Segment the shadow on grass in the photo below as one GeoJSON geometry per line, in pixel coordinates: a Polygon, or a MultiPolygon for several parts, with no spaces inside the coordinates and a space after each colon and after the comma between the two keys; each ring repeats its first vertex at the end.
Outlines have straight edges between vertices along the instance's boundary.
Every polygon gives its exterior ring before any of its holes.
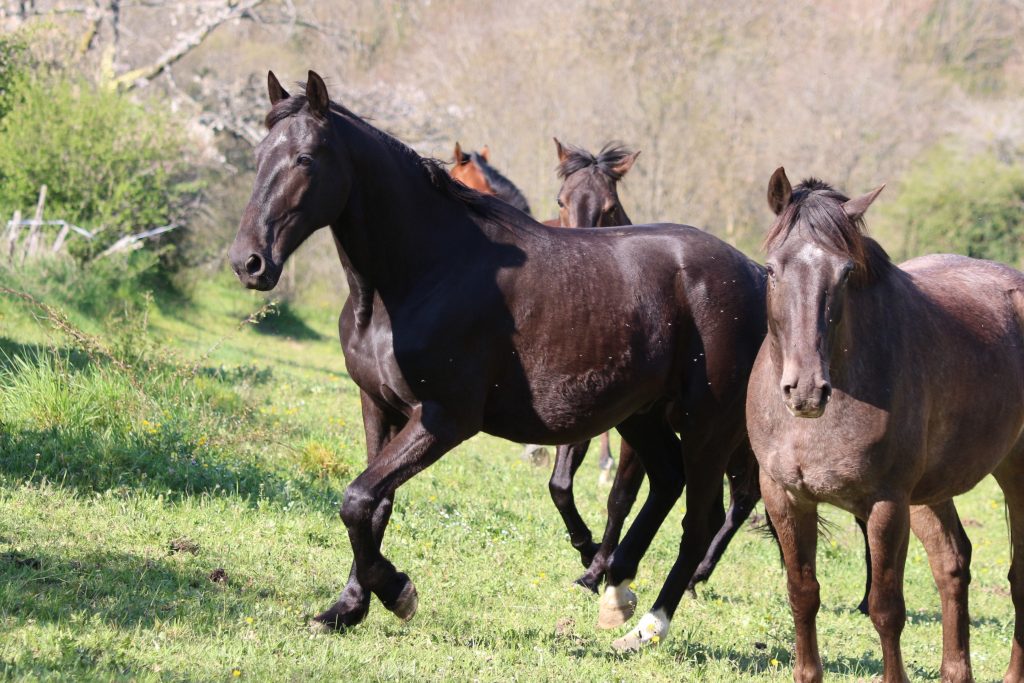
{"type": "Polygon", "coordinates": [[[294,310],[287,302],[281,302],[277,306],[275,311],[264,318],[254,326],[256,331],[262,334],[285,337],[300,341],[319,340],[323,338],[321,334],[309,326],[294,310]]]}
{"type": "Polygon", "coordinates": [[[267,464],[235,458],[228,459],[216,452],[208,451],[171,427],[154,435],[133,433],[123,434],[49,428],[42,430],[16,430],[0,424],[0,477],[15,481],[39,481],[45,479],[65,487],[88,492],[116,489],[130,489],[178,498],[203,494],[236,496],[254,505],[260,500],[283,503],[299,500],[317,507],[333,507],[341,497],[341,484],[300,473],[276,470],[267,464]]]}

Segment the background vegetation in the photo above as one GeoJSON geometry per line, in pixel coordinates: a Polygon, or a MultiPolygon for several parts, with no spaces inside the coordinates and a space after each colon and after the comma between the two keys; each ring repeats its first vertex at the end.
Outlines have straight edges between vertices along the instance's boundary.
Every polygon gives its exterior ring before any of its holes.
{"type": "MultiPolygon", "coordinates": [[[[1019,0],[687,3],[590,0],[495,2],[268,0],[2,0],[0,12],[0,226],[17,210],[31,216],[41,183],[50,189],[45,214],[97,232],[93,242],[70,234],[67,250],[21,262],[0,238],[0,634],[0,677],[186,680],[332,677],[417,680],[622,679],[790,680],[793,633],[775,548],[755,534],[742,533],[700,600],[684,602],[668,643],[633,658],[612,656],[609,635],[593,630],[595,600],[568,587],[579,570],[544,485],[548,473],[520,463],[516,445],[479,436],[401,489],[387,541],[388,553],[418,581],[422,611],[410,625],[400,625],[376,604],[366,625],[344,636],[311,636],[304,624],[333,598],[347,572],[350,549],[335,510],[343,490],[365,459],[357,396],[337,347],[335,319],[345,293],[332,244],[320,234],[289,265],[277,305],[238,288],[222,263],[252,182],[252,147],[262,136],[266,69],[297,80],[311,67],[328,76],[332,95],[428,154],[447,159],[456,139],[469,149],[489,144],[495,164],[525,190],[537,216],[555,215],[553,136],[594,148],[615,137],[644,150],[621,195],[635,221],[682,221],[706,228],[753,254],[769,222],[763,187],[780,163],[794,176],[819,175],[853,194],[889,183],[868,224],[896,258],[949,250],[1020,265],[1024,259],[1024,7],[1019,0]],[[120,236],[171,223],[182,227],[133,251],[101,256],[120,236]]],[[[1005,667],[1014,622],[1006,582],[1008,552],[1000,493],[990,479],[957,503],[974,544],[972,650],[978,679],[997,679],[1005,667]]],[[[848,517],[832,515],[839,528],[820,548],[824,604],[821,635],[828,674],[852,680],[880,675],[880,655],[871,623],[852,611],[864,582],[860,540],[848,517]]],[[[939,604],[921,547],[914,543],[910,554],[905,652],[913,677],[938,677],[939,604]]],[[[660,534],[637,584],[648,605],[677,548],[679,509],[660,534]]],[[[596,526],[604,495],[586,464],[577,498],[596,526]]]]}

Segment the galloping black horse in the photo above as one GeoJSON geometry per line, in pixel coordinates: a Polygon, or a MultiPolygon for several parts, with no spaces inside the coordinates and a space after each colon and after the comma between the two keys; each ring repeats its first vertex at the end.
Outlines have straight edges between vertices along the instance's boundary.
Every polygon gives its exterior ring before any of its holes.
{"type": "Polygon", "coordinates": [[[319,624],[337,629],[363,620],[373,592],[399,618],[412,618],[418,604],[414,584],[379,551],[397,487],[479,430],[520,442],[555,444],[578,442],[615,426],[637,452],[650,478],[650,495],[611,559],[599,625],[618,626],[632,616],[636,598],[627,587],[657,530],[688,482],[679,558],[640,632],[662,636],[693,572],[723,520],[720,495],[723,471],[735,451],[748,448],[743,414],[747,379],[765,332],[765,272],[738,251],[708,233],[679,224],[567,230],[543,226],[516,209],[453,181],[438,162],[424,159],[330,99],[321,77],[310,71],[304,96],[289,96],[271,73],[267,137],[258,145],[255,187],[230,253],[233,268],[245,286],[268,291],[276,285],[286,258],[315,230],[330,225],[351,291],[341,315],[340,331],[348,372],[360,388],[369,466],[348,486],[341,511],[355,556],[348,583],[338,601],[315,619],[319,624]],[[565,335],[570,329],[589,330],[583,338],[565,335]]]}

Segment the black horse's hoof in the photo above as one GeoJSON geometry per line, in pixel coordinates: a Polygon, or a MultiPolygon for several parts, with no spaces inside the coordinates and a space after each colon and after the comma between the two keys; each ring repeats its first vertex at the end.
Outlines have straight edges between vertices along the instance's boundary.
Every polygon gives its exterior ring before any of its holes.
{"type": "Polygon", "coordinates": [[[324,633],[342,631],[358,624],[364,620],[368,612],[368,606],[354,608],[340,601],[312,619],[309,625],[311,631],[324,633]]]}
{"type": "Polygon", "coordinates": [[[600,550],[600,546],[594,542],[590,542],[589,545],[579,549],[581,560],[584,567],[589,569],[593,563],[596,556],[600,550]]]}
{"type": "Polygon", "coordinates": [[[591,577],[586,573],[575,580],[573,584],[588,590],[596,595],[599,594],[599,590],[600,576],[596,578],[591,577]]]}
{"type": "Polygon", "coordinates": [[[406,622],[412,619],[418,609],[418,594],[414,585],[410,578],[405,573],[398,573],[391,584],[391,595],[382,595],[378,594],[387,609],[406,622]]]}

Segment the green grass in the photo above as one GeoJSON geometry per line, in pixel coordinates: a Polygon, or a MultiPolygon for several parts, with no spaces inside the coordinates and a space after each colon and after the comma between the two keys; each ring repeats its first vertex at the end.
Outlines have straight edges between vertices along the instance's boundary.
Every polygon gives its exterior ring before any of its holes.
{"type": "MultiPolygon", "coordinates": [[[[73,322],[109,341],[115,357],[131,359],[136,369],[127,374],[112,363],[77,352],[18,302],[0,300],[0,675],[7,679],[258,680],[748,680],[791,681],[793,631],[776,547],[757,533],[740,532],[700,599],[683,602],[668,640],[655,649],[625,658],[612,653],[609,642],[619,634],[595,630],[597,598],[569,585],[581,570],[545,487],[549,472],[521,463],[518,445],[479,435],[400,489],[384,550],[417,583],[421,606],[413,622],[402,624],[375,602],[365,623],[343,635],[312,635],[307,620],[337,598],[352,556],[336,509],[343,490],[364,459],[357,393],[347,375],[336,337],[335,313],[296,306],[276,325],[236,328],[263,300],[218,277],[197,287],[190,304],[151,308],[144,328],[78,315],[73,322]],[[220,568],[226,581],[208,578],[220,568]]],[[[818,624],[827,677],[839,680],[869,679],[882,673],[878,641],[869,620],[854,611],[864,584],[860,536],[850,517],[830,511],[838,530],[818,547],[823,606],[818,624]]],[[[973,662],[978,680],[1002,678],[1014,622],[1005,577],[1009,552],[1001,495],[990,478],[958,503],[975,548],[971,597],[973,662]]],[[[915,539],[911,545],[906,582],[909,617],[902,644],[912,678],[937,679],[941,643],[938,599],[923,551],[915,539]]],[[[636,581],[642,609],[650,605],[675,555],[682,511],[680,505],[658,535],[636,581]]],[[[601,525],[604,490],[598,488],[596,458],[583,464],[576,497],[592,527],[601,525]]]]}

